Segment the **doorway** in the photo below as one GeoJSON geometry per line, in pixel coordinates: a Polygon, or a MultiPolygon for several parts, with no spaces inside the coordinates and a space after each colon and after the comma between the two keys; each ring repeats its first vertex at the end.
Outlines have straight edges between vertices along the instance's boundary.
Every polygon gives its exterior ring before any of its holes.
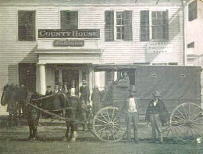
{"type": "Polygon", "coordinates": [[[80,94],[79,93],[79,70],[75,70],[66,69],[62,70],[62,80],[63,84],[66,84],[68,89],[75,88],[76,95],[80,94]]]}
{"type": "Polygon", "coordinates": [[[19,83],[20,85],[23,84],[25,85],[27,89],[31,91],[35,91],[36,89],[36,64],[32,63],[19,63],[19,83]]]}

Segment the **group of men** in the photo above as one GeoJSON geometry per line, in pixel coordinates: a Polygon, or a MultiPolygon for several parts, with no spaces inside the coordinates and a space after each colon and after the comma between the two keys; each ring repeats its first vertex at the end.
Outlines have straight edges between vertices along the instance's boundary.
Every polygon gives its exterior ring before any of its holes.
{"type": "MultiPolygon", "coordinates": [[[[146,110],[146,114],[145,119],[147,123],[147,124],[151,123],[152,133],[152,138],[154,142],[157,142],[162,143],[163,141],[162,130],[162,126],[168,119],[168,112],[164,103],[161,101],[160,96],[161,96],[159,91],[154,91],[156,92],[152,93],[153,97],[154,98],[150,101],[146,110]]],[[[138,117],[137,100],[131,93],[129,96],[127,110],[127,114],[126,118],[127,122],[127,138],[130,143],[131,141],[131,121],[133,125],[134,136],[133,141],[136,143],[138,143],[138,127],[137,125],[138,121],[138,117]]]]}
{"type": "Polygon", "coordinates": [[[80,93],[80,97],[76,95],[76,90],[74,86],[73,86],[69,89],[68,89],[66,84],[62,85],[61,84],[57,85],[55,85],[54,91],[52,91],[51,86],[47,86],[46,94],[44,95],[50,95],[60,93],[66,93],[69,97],[70,103],[75,102],[80,102],[80,109],[81,107],[80,113],[81,117],[80,115],[81,122],[82,121],[84,122],[82,126],[83,126],[83,130],[86,130],[87,128],[87,123],[88,111],[88,107],[90,103],[90,99],[89,101],[90,95],[90,90],[88,86],[87,87],[87,82],[88,81],[84,80],[82,81],[82,85],[79,90],[80,93]],[[76,101],[77,100],[79,101],[76,101]]]}
{"type": "MultiPolygon", "coordinates": [[[[164,103],[161,101],[160,96],[161,96],[159,91],[156,91],[152,93],[153,97],[154,98],[150,101],[146,110],[146,114],[145,119],[148,124],[151,123],[152,131],[152,135],[153,141],[159,141],[161,144],[163,141],[162,131],[161,128],[163,123],[167,121],[167,118],[168,112],[164,103]]],[[[127,133],[127,138],[129,142],[135,141],[133,142],[137,143],[139,142],[138,135],[138,107],[137,100],[133,93],[131,92],[130,92],[127,103],[125,109],[126,113],[127,133]],[[133,131],[134,137],[132,140],[131,135],[131,131],[133,127],[133,131]]],[[[89,104],[90,92],[88,85],[87,87],[87,83],[84,79],[80,88],[80,99],[82,106],[83,111],[81,112],[83,119],[84,123],[83,128],[85,131],[87,124],[86,125],[87,120],[87,104],[89,104]]],[[[100,98],[100,93],[99,88],[95,87],[92,94],[91,99],[93,102],[93,110],[96,112],[101,107],[98,99],[100,98]]],[[[47,89],[46,95],[49,95],[53,93],[50,86],[47,89]]],[[[75,96],[75,91],[74,89],[70,89],[70,96],[75,96]]],[[[58,89],[59,88],[55,89],[55,93],[61,91],[58,89]]]]}

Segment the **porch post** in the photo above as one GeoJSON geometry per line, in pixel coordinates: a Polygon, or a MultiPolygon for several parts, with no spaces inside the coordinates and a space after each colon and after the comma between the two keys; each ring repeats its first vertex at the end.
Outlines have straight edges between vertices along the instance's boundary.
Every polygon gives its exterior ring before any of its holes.
{"type": "Polygon", "coordinates": [[[46,75],[45,68],[45,64],[38,64],[39,66],[39,93],[43,95],[45,95],[46,91],[46,75]]]}
{"type": "MultiPolygon", "coordinates": [[[[90,66],[89,69],[89,84],[90,94],[90,98],[91,96],[94,85],[94,70],[92,66],[90,66]]],[[[91,100],[90,99],[90,104],[92,104],[91,100]]]]}
{"type": "Polygon", "coordinates": [[[114,80],[115,82],[118,78],[117,75],[117,71],[115,71],[114,74],[114,80]]]}

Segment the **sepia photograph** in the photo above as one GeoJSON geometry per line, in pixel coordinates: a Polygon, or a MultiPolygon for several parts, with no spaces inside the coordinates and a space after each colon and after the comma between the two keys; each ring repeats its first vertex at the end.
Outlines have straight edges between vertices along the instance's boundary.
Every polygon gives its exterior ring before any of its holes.
{"type": "Polygon", "coordinates": [[[0,154],[203,154],[203,75],[202,71],[203,63],[203,0],[0,0],[0,154]]]}

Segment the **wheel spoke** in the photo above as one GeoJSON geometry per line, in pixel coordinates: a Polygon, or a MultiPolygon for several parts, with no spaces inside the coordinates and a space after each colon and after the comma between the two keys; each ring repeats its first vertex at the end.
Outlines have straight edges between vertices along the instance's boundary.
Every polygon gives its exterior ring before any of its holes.
{"type": "Polygon", "coordinates": [[[113,109],[112,114],[112,122],[114,118],[115,109],[113,109]]]}
{"type": "Polygon", "coordinates": [[[183,118],[184,120],[186,118],[180,110],[177,110],[177,112],[179,112],[183,118]]]}
{"type": "Polygon", "coordinates": [[[96,127],[104,127],[104,125],[93,125],[96,127]]]}
{"type": "Polygon", "coordinates": [[[109,121],[102,112],[101,115],[107,123],[108,120],[109,121]]]}
{"type": "Polygon", "coordinates": [[[108,123],[107,122],[102,120],[98,118],[95,118],[98,120],[104,123],[108,123]]]}
{"type": "Polygon", "coordinates": [[[107,115],[108,118],[110,122],[111,120],[111,118],[110,118],[108,110],[106,111],[107,115]]]}

